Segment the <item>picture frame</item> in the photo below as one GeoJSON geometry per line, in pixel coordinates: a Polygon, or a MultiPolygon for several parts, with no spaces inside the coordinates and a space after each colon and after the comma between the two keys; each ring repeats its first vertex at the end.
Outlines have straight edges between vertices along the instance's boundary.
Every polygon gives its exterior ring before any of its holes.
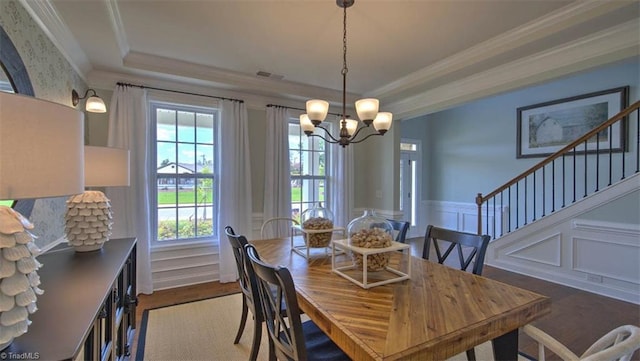
{"type": "MultiPolygon", "coordinates": [[[[546,157],[556,152],[625,109],[628,105],[629,86],[620,87],[576,96],[517,108],[517,158],[546,157]]],[[[626,148],[627,131],[626,118],[599,133],[599,138],[594,137],[581,146],[576,147],[576,154],[592,153],[611,147],[613,152],[623,152],[626,148]]]]}

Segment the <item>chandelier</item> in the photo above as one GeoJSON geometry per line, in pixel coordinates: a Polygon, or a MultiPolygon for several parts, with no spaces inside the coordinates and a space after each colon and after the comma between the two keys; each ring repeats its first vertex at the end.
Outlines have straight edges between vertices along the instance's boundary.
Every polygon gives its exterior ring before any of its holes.
{"type": "Polygon", "coordinates": [[[371,98],[361,99],[355,102],[356,111],[361,122],[346,115],[346,77],[348,72],[346,56],[347,52],[347,8],[353,5],[356,0],[336,0],[337,5],[343,8],[343,67],[341,72],[342,76],[342,110],[340,124],[340,132],[338,137],[333,136],[328,129],[321,125],[328,113],[329,103],[324,100],[314,99],[306,101],[306,114],[300,115],[300,126],[306,135],[319,137],[328,142],[334,144],[338,144],[344,147],[352,143],[359,143],[374,135],[383,135],[390,129],[392,121],[392,113],[386,112],[378,112],[379,104],[378,99],[371,98]],[[358,138],[360,131],[373,125],[375,132],[370,132],[365,136],[358,138]],[[322,128],[327,137],[314,133],[315,128],[322,128]]]}

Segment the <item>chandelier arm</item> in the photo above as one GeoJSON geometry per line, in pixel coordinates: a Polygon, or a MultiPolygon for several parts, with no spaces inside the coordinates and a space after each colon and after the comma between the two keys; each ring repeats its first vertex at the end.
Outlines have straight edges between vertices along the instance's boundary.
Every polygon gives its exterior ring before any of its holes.
{"type": "MultiPolygon", "coordinates": [[[[329,131],[329,130],[320,125],[319,125],[315,127],[318,128],[323,129],[326,135],[330,137],[330,138],[334,141],[329,143],[335,143],[339,142],[339,139],[333,136],[332,135],[329,131]]],[[[325,141],[328,141],[324,137],[325,141]]],[[[318,136],[320,135],[315,135],[318,136]]]]}
{"type": "Polygon", "coordinates": [[[368,126],[364,125],[363,126],[359,126],[353,134],[351,135],[349,139],[355,139],[355,137],[359,134],[361,130],[368,128],[368,126]]]}
{"type": "Polygon", "coordinates": [[[380,136],[384,135],[377,132],[373,133],[371,133],[366,136],[363,138],[359,140],[352,140],[356,137],[351,137],[349,142],[354,144],[359,143],[364,141],[370,137],[375,136],[380,136]]]}
{"type": "Polygon", "coordinates": [[[340,141],[334,139],[336,138],[330,137],[335,140],[330,140],[322,136],[322,135],[311,133],[312,134],[307,134],[308,137],[318,137],[322,139],[326,142],[332,144],[336,144],[340,141]]]}

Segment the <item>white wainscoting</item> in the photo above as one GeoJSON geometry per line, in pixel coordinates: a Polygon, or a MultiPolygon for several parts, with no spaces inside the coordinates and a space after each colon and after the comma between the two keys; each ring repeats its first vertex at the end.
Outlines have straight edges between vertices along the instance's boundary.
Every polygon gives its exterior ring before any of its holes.
{"type": "MultiPolygon", "coordinates": [[[[580,219],[580,214],[594,207],[583,204],[577,207],[568,207],[557,213],[543,218],[509,234],[492,241],[486,254],[486,263],[492,266],[542,279],[633,303],[640,304],[640,225],[580,219]]],[[[425,230],[428,224],[467,232],[476,233],[477,221],[477,208],[475,204],[469,203],[430,201],[423,201],[425,220],[420,226],[425,230]]],[[[594,204],[602,204],[601,201],[594,200],[594,204]]]]}
{"type": "Polygon", "coordinates": [[[217,245],[210,243],[199,243],[180,246],[156,247],[152,250],[151,257],[151,262],[153,285],[154,290],[166,289],[191,285],[219,280],[219,250],[217,245]]]}
{"type": "MultiPolygon", "coordinates": [[[[471,203],[440,201],[423,201],[421,214],[425,215],[424,219],[418,226],[419,229],[423,229],[423,235],[428,225],[433,225],[438,227],[452,229],[476,234],[478,228],[477,223],[478,211],[476,203],[471,203]]],[[[507,212],[507,207],[489,207],[489,211],[484,206],[481,212],[489,214],[488,223],[483,224],[483,234],[488,234],[497,237],[501,235],[502,221],[504,212],[507,212]]]]}

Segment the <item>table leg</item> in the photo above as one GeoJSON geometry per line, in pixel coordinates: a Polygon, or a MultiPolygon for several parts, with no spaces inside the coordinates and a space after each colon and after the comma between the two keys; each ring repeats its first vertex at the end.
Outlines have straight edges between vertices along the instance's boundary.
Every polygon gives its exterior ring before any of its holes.
{"type": "Polygon", "coordinates": [[[518,353],[518,329],[513,330],[508,333],[498,337],[492,341],[495,358],[496,361],[516,361],[518,353]]]}

